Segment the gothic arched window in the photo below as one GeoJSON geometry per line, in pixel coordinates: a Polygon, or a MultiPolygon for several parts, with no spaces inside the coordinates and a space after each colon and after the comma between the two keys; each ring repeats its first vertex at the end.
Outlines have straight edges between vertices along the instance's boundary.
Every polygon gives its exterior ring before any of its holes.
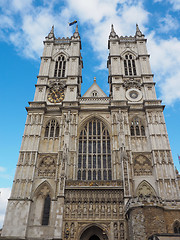
{"type": "Polygon", "coordinates": [[[93,119],[87,123],[81,131],[80,134],[79,139],[78,162],[78,167],[77,176],[78,180],[110,180],[112,179],[111,160],[111,151],[110,136],[108,131],[104,124],[99,120],[95,119],[93,119]]]}
{"type": "Polygon", "coordinates": [[[130,129],[131,136],[145,136],[145,129],[143,125],[144,124],[142,124],[140,119],[136,117],[137,118],[132,119],[130,129]]]}
{"type": "Polygon", "coordinates": [[[51,203],[51,199],[49,195],[47,195],[44,201],[44,206],[42,218],[42,225],[48,225],[49,223],[50,208],[51,203]]]}
{"type": "Polygon", "coordinates": [[[48,122],[45,128],[45,133],[44,137],[50,139],[58,138],[59,136],[59,125],[57,121],[56,120],[52,120],[48,122]]]}
{"type": "Polygon", "coordinates": [[[125,75],[129,76],[130,74],[130,76],[135,75],[137,75],[136,71],[135,60],[132,58],[134,58],[132,54],[127,54],[125,55],[124,64],[124,69],[125,75]]]}
{"type": "Polygon", "coordinates": [[[180,222],[178,221],[177,220],[174,224],[173,229],[175,234],[180,234],[180,222]]]}
{"type": "Polygon", "coordinates": [[[62,55],[60,55],[56,61],[55,64],[54,77],[65,77],[66,64],[66,60],[64,56],[62,55]]]}

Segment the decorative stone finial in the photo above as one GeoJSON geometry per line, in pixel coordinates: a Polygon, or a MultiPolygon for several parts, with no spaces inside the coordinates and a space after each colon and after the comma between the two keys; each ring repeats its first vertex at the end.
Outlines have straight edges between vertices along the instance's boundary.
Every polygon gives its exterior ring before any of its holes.
{"type": "Polygon", "coordinates": [[[136,24],[136,32],[135,36],[141,37],[145,37],[144,36],[140,30],[138,24],[136,24]]]}
{"type": "Polygon", "coordinates": [[[52,39],[50,38],[54,38],[54,25],[53,25],[50,32],[47,37],[47,38],[52,39]]]}
{"type": "Polygon", "coordinates": [[[74,34],[73,35],[75,38],[79,37],[78,25],[76,23],[76,28],[74,34]]]}
{"type": "Polygon", "coordinates": [[[96,82],[96,77],[94,77],[94,82],[96,82]]]}
{"type": "Polygon", "coordinates": [[[113,24],[112,23],[111,28],[110,37],[115,37],[116,36],[116,32],[115,32],[113,24]]]}
{"type": "Polygon", "coordinates": [[[53,33],[54,35],[54,24],[51,29],[50,33],[53,33]]]}

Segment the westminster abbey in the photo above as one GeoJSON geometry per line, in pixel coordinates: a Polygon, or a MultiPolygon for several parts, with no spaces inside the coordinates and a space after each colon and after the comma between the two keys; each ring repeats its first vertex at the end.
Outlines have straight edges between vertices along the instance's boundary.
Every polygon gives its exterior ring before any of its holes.
{"type": "Polygon", "coordinates": [[[53,26],[44,43],[44,48],[34,98],[27,108],[27,118],[11,195],[8,203],[2,232],[1,239],[42,240],[159,240],[175,240],[180,239],[180,205],[179,176],[175,171],[165,123],[163,113],[164,107],[156,97],[155,86],[150,66],[145,37],[137,25],[135,35],[123,37],[117,35],[112,24],[108,42],[109,55],[107,62],[109,73],[108,80],[110,92],[108,97],[96,82],[96,78],[91,86],[83,96],[81,96],[82,71],[83,65],[81,54],[81,41],[77,25],[73,35],[69,38],[55,38],[53,26]]]}

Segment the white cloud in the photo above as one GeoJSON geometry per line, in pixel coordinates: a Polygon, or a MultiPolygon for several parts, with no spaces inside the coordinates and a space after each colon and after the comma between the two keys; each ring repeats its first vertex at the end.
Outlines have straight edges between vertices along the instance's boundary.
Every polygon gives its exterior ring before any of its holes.
{"type": "MultiPolygon", "coordinates": [[[[149,13],[143,8],[141,1],[135,2],[137,1],[133,1],[133,4],[127,1],[123,1],[113,0],[105,0],[107,1],[99,0],[95,0],[86,2],[82,0],[77,0],[75,3],[73,0],[69,0],[70,11],[77,13],[80,19],[80,21],[89,26],[89,25],[92,27],[87,27],[87,31],[83,33],[84,36],[88,41],[89,39],[94,50],[97,54],[97,58],[101,61],[99,69],[106,69],[106,64],[108,52],[107,47],[107,43],[111,24],[113,23],[116,31],[119,35],[123,35],[135,33],[135,23],[139,23],[140,26],[143,26],[148,21],[148,17],[149,13]]],[[[145,29],[142,27],[143,31],[145,29]]]]}
{"type": "MultiPolygon", "coordinates": [[[[1,39],[8,41],[10,40],[15,46],[19,53],[29,58],[37,58],[42,54],[43,46],[42,42],[50,30],[52,25],[55,25],[55,31],[59,37],[67,36],[67,23],[77,17],[81,25],[85,30],[80,33],[82,37],[89,41],[93,49],[96,53],[99,64],[95,69],[106,69],[106,64],[108,53],[107,44],[112,22],[118,35],[134,35],[135,31],[135,24],[138,23],[142,32],[149,32],[145,27],[149,20],[150,13],[146,11],[143,5],[143,0],[139,1],[115,0],[93,0],[89,1],[79,0],[66,0],[61,8],[55,11],[54,8],[58,2],[55,0],[49,2],[48,0],[44,1],[42,5],[34,7],[32,0],[23,1],[21,0],[13,0],[10,9],[7,8],[7,3],[10,4],[10,0],[7,0],[6,4],[0,0],[0,6],[4,9],[4,13],[1,17],[4,24],[0,24],[0,29],[1,39]],[[14,21],[18,16],[19,22],[14,21]]],[[[175,38],[165,39],[160,39],[153,32],[148,36],[149,47],[153,72],[156,73],[155,81],[159,81],[160,91],[166,104],[172,104],[176,99],[180,99],[178,88],[173,86],[178,85],[177,79],[180,74],[179,68],[180,62],[180,44],[179,40],[175,38]],[[166,90],[171,88],[171,92],[166,90]]],[[[168,13],[165,17],[159,17],[161,32],[167,32],[171,30],[176,30],[179,26],[177,20],[168,13]]],[[[171,2],[177,9],[180,1],[166,0],[171,2]]]]}
{"type": "Polygon", "coordinates": [[[180,0],[168,0],[173,6],[174,10],[180,10],[180,0]]]}
{"type": "Polygon", "coordinates": [[[176,100],[180,100],[180,67],[179,69],[180,63],[180,41],[176,38],[175,38],[165,39],[167,40],[155,38],[155,34],[153,32],[152,34],[148,36],[148,49],[151,55],[151,66],[154,73],[155,71],[155,81],[159,81],[159,89],[161,93],[161,97],[167,105],[168,104],[172,104],[176,100]]]}
{"type": "Polygon", "coordinates": [[[83,22],[88,22],[88,21],[93,24],[99,23],[104,17],[109,17],[115,15],[116,15],[116,9],[117,3],[120,1],[116,0],[93,0],[89,1],[79,0],[73,1],[75,0],[68,0],[70,10],[75,12],[81,20],[83,22]]]}
{"type": "Polygon", "coordinates": [[[11,5],[13,10],[16,11],[22,11],[20,12],[24,11],[29,10],[30,7],[31,9],[32,4],[32,0],[28,0],[24,1],[20,0],[12,0],[11,5]]]}
{"type": "Polygon", "coordinates": [[[10,196],[11,189],[9,188],[0,188],[0,228],[2,227],[4,219],[6,209],[7,203],[7,201],[10,196]]]}
{"type": "Polygon", "coordinates": [[[0,172],[4,172],[5,170],[5,168],[0,166],[0,172]]]}
{"type": "Polygon", "coordinates": [[[158,31],[162,32],[167,33],[171,31],[177,30],[179,27],[179,23],[175,17],[174,19],[171,15],[167,14],[167,15],[159,20],[160,24],[160,26],[158,30],[158,31]]]}
{"type": "MultiPolygon", "coordinates": [[[[165,0],[166,1],[172,4],[173,9],[175,10],[179,10],[180,8],[180,0],[165,0]]],[[[154,2],[164,2],[164,0],[159,0],[154,0],[154,2]]]]}

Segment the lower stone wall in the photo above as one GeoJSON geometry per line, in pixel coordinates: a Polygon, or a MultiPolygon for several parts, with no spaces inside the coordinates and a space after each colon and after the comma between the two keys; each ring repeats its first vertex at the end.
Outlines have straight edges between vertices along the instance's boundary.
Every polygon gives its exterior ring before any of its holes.
{"type": "Polygon", "coordinates": [[[165,210],[164,214],[167,228],[167,233],[174,233],[173,225],[176,220],[178,220],[180,223],[180,209],[178,210],[165,210]]]}
{"type": "MultiPolygon", "coordinates": [[[[156,206],[138,206],[140,207],[135,207],[130,209],[126,215],[128,219],[128,228],[129,236],[128,240],[145,240],[149,238],[151,236],[157,234],[162,235],[160,239],[168,239],[166,235],[165,237],[163,234],[174,233],[173,225],[175,221],[179,220],[180,222],[180,209],[169,210],[162,207],[156,206]]],[[[171,239],[179,239],[179,236],[172,236],[170,237],[176,237],[171,239]]]]}

